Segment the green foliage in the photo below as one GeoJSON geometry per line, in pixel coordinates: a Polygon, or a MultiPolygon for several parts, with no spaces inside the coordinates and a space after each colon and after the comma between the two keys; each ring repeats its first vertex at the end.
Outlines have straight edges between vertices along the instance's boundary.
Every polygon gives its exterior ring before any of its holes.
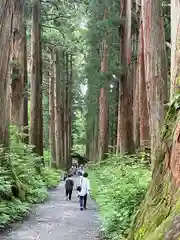
{"type": "Polygon", "coordinates": [[[94,166],[89,170],[92,189],[92,194],[95,199],[99,205],[100,209],[103,219],[103,226],[107,235],[110,239],[123,239],[127,237],[130,226],[135,213],[138,207],[142,201],[145,195],[148,183],[150,179],[150,172],[141,164],[134,164],[134,156],[129,157],[127,156],[116,156],[112,155],[104,162],[94,166]]]}
{"type": "Polygon", "coordinates": [[[80,145],[84,143],[85,139],[85,133],[86,135],[85,128],[86,123],[85,118],[85,112],[84,112],[77,110],[75,113],[75,120],[73,124],[73,138],[74,144],[79,144],[77,145],[81,144],[80,145]]]}
{"type": "Polygon", "coordinates": [[[57,186],[59,184],[60,180],[61,172],[60,170],[57,170],[47,167],[43,168],[42,167],[41,174],[41,175],[44,181],[47,188],[53,188],[57,186]]]}
{"type": "Polygon", "coordinates": [[[179,110],[180,106],[180,94],[178,93],[171,102],[167,104],[168,110],[165,118],[164,125],[161,131],[161,135],[162,141],[165,140],[170,140],[171,142],[173,135],[174,131],[174,127],[177,117],[177,111],[179,110]]]}
{"type": "Polygon", "coordinates": [[[18,199],[15,198],[11,200],[13,201],[1,200],[0,203],[0,230],[4,228],[9,223],[19,220],[29,212],[29,204],[25,202],[23,202],[18,199]]]}
{"type": "Polygon", "coordinates": [[[54,187],[58,185],[60,178],[60,173],[51,169],[47,168],[43,168],[41,165],[41,158],[36,155],[33,151],[33,148],[21,142],[20,135],[15,127],[11,127],[10,141],[10,145],[9,149],[0,148],[0,183],[1,181],[0,190],[0,229],[6,226],[13,221],[18,220],[28,212],[30,204],[37,203],[44,201],[47,196],[47,188],[54,187]]]}
{"type": "Polygon", "coordinates": [[[85,154],[85,145],[76,144],[74,145],[73,146],[72,151],[82,156],[86,155],[85,154]]]}

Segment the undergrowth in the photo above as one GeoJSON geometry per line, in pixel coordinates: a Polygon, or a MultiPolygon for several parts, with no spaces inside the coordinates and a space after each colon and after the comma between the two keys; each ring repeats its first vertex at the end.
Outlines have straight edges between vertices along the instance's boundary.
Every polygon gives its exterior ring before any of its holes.
{"type": "Polygon", "coordinates": [[[8,149],[0,148],[0,214],[0,231],[6,227],[11,223],[22,218],[22,217],[28,213],[32,203],[39,203],[45,200],[47,196],[47,188],[57,187],[60,179],[60,171],[56,171],[47,167],[43,167],[41,158],[34,153],[32,147],[25,144],[20,140],[20,136],[15,127],[11,127],[11,134],[10,145],[8,149]]]}
{"type": "Polygon", "coordinates": [[[111,156],[105,161],[95,165],[92,165],[89,170],[89,175],[92,187],[92,196],[98,203],[103,221],[103,227],[106,235],[109,239],[118,240],[127,238],[131,223],[136,212],[145,195],[150,178],[150,171],[144,166],[141,163],[137,163],[138,156],[111,156]]]}

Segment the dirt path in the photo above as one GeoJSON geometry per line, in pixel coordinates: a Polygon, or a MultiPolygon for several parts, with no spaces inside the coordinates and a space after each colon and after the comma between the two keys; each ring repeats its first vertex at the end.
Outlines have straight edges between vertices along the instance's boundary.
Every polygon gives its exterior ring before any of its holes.
{"type": "Polygon", "coordinates": [[[73,196],[71,201],[66,201],[64,194],[64,184],[60,183],[59,187],[49,192],[49,199],[43,204],[38,205],[33,211],[29,218],[21,224],[17,224],[11,231],[1,234],[0,235],[0,240],[90,240],[94,240],[98,238],[98,229],[100,225],[97,209],[96,205],[92,199],[88,199],[88,210],[82,211],[79,210],[79,206],[77,202],[76,192],[73,192],[73,196]]]}

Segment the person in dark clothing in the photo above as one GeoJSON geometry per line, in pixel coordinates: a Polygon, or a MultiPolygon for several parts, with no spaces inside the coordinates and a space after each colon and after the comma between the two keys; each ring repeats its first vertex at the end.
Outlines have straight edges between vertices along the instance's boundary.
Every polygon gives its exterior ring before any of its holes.
{"type": "Polygon", "coordinates": [[[87,209],[87,193],[84,197],[84,209],[87,209]]]}
{"type": "Polygon", "coordinates": [[[69,200],[67,199],[71,200],[72,193],[74,185],[74,182],[71,177],[71,175],[70,173],[65,181],[65,188],[66,200],[69,200]]]}

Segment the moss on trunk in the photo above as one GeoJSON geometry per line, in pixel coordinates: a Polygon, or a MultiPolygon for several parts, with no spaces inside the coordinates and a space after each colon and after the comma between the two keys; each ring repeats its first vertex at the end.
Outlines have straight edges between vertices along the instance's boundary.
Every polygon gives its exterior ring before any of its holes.
{"type": "Polygon", "coordinates": [[[173,103],[169,107],[166,119],[162,133],[162,144],[160,148],[158,148],[156,156],[156,164],[155,169],[153,173],[152,180],[149,187],[146,197],[139,210],[134,220],[130,234],[127,240],[155,240],[174,239],[178,239],[178,235],[180,231],[177,226],[180,225],[180,221],[174,221],[180,213],[180,191],[178,188],[180,184],[180,166],[179,162],[180,158],[180,114],[178,110],[179,106],[180,94],[173,103]]]}

